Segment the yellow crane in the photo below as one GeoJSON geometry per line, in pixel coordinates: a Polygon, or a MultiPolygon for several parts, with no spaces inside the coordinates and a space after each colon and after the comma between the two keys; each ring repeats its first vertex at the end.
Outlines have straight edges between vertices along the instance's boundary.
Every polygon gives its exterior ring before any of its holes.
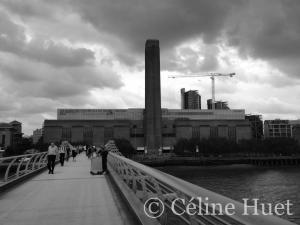
{"type": "Polygon", "coordinates": [[[215,107],[215,77],[223,76],[227,76],[232,77],[236,75],[236,73],[210,73],[206,74],[202,74],[204,75],[199,74],[195,74],[181,75],[171,75],[167,77],[172,78],[179,78],[196,77],[210,77],[212,81],[212,108],[214,111],[215,107]]]}

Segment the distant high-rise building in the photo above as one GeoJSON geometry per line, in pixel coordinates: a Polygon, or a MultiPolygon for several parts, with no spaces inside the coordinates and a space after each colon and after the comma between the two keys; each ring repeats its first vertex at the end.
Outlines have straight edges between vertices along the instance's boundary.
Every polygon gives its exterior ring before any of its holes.
{"type": "Polygon", "coordinates": [[[32,135],[33,140],[33,144],[36,144],[43,135],[43,129],[41,128],[42,129],[37,129],[33,131],[33,137],[32,135]]]}
{"type": "Polygon", "coordinates": [[[292,137],[292,126],[288,120],[274,119],[276,120],[265,120],[264,123],[264,134],[265,138],[273,138],[288,137],[292,137]]]}
{"type": "Polygon", "coordinates": [[[182,88],[181,91],[181,109],[201,109],[201,95],[199,95],[197,90],[190,90],[186,92],[185,93],[185,88],[182,88]]]}
{"type": "Polygon", "coordinates": [[[263,136],[263,122],[261,116],[262,115],[245,115],[245,119],[249,121],[250,123],[251,128],[252,132],[252,138],[257,139],[261,139],[263,136]]]}
{"type": "MultiPolygon", "coordinates": [[[[217,101],[213,104],[215,104],[215,108],[216,110],[221,109],[231,109],[228,107],[228,103],[224,101],[217,101]]],[[[208,99],[207,102],[207,109],[212,109],[212,99],[208,99]]]]}

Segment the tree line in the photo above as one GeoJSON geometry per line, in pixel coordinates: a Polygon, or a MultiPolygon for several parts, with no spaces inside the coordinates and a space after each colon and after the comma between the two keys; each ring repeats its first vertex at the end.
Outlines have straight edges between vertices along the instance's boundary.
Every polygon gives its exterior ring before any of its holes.
{"type": "MultiPolygon", "coordinates": [[[[179,139],[174,146],[174,154],[181,156],[192,156],[196,154],[203,156],[208,156],[215,155],[213,156],[226,155],[252,155],[256,154],[271,155],[287,155],[300,154],[300,145],[298,141],[292,138],[269,138],[258,140],[253,139],[247,140],[241,140],[238,142],[224,138],[212,138],[206,139],[192,138],[190,139],[179,139]],[[195,152],[197,148],[199,152],[195,152]]],[[[32,138],[23,137],[21,141],[16,146],[7,148],[3,156],[19,155],[24,154],[25,151],[33,148],[41,152],[46,151],[50,143],[44,143],[42,136],[36,144],[32,144],[32,138]]],[[[120,151],[124,156],[129,157],[137,153],[136,149],[132,145],[128,139],[114,139],[116,145],[120,151]]]]}
{"type": "Polygon", "coordinates": [[[272,155],[285,155],[300,154],[300,146],[297,140],[290,138],[269,138],[258,140],[253,139],[247,140],[241,140],[238,142],[224,138],[214,138],[206,139],[193,138],[189,139],[179,139],[174,147],[174,153],[178,155],[191,155],[196,153],[196,149],[199,149],[197,154],[205,156],[209,156],[214,155],[214,156],[223,155],[251,155],[255,154],[272,155]]]}

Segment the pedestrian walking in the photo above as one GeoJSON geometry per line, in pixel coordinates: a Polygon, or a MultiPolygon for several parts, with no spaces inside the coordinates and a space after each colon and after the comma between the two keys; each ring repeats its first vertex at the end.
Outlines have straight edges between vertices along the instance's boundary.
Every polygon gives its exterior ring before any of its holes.
{"type": "Polygon", "coordinates": [[[96,152],[97,151],[96,146],[92,146],[91,153],[92,158],[93,157],[97,155],[96,152]]]}
{"type": "Polygon", "coordinates": [[[70,157],[70,147],[71,146],[67,145],[66,150],[66,161],[68,161],[70,157]]]}
{"type": "Polygon", "coordinates": [[[75,147],[72,147],[72,152],[73,162],[77,160],[76,159],[77,152],[75,147]]]}
{"type": "Polygon", "coordinates": [[[89,146],[87,150],[87,156],[90,160],[92,153],[92,146],[89,146]]]}
{"type": "Polygon", "coordinates": [[[66,147],[62,144],[60,147],[58,153],[59,151],[59,157],[61,165],[62,166],[64,166],[65,157],[66,151],[66,147]]]}
{"type": "Polygon", "coordinates": [[[48,166],[49,174],[54,174],[54,170],[55,164],[56,156],[58,152],[58,149],[56,145],[52,142],[48,148],[47,156],[48,160],[48,166]]]}

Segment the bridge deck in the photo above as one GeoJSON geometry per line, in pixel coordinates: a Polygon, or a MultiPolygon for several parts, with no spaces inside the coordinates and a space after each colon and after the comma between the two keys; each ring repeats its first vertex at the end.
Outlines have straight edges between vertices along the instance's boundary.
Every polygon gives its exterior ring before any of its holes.
{"type": "Polygon", "coordinates": [[[110,187],[106,177],[104,175],[98,176],[93,176],[89,174],[90,168],[90,161],[83,155],[79,155],[76,162],[66,162],[64,168],[57,164],[53,175],[45,172],[39,175],[10,191],[0,196],[0,224],[13,225],[11,224],[34,225],[45,225],[62,224],[66,225],[71,224],[79,224],[90,225],[97,224],[116,225],[125,223],[122,217],[121,210],[118,210],[118,205],[114,199],[114,193],[110,187]]]}

